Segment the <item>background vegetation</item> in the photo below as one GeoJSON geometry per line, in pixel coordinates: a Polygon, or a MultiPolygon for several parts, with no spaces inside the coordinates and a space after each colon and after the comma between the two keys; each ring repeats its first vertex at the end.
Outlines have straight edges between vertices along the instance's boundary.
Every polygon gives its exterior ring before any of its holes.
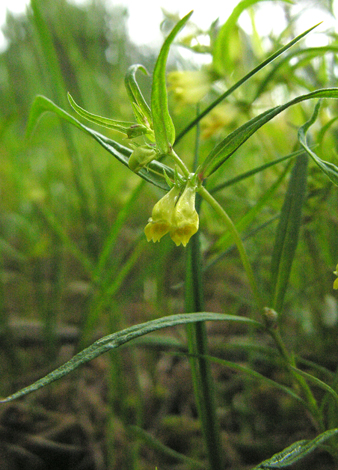
{"type": "MultiPolygon", "coordinates": [[[[60,1],[35,1],[26,16],[8,16],[4,31],[9,46],[0,56],[0,272],[1,396],[5,396],[34,381],[101,336],[141,322],[184,311],[185,249],[164,238],[160,244],[147,244],[143,230],[154,204],[164,192],[141,182],[93,140],[62,122],[55,115],[46,114],[30,139],[24,138],[30,109],[36,95],[44,95],[71,113],[66,97],[67,90],[82,107],[94,113],[123,120],[133,119],[124,84],[124,75],[131,64],[140,63],[152,72],[158,51],[138,47],[129,40],[126,26],[127,10],[95,1],[82,8],[60,1]],[[54,45],[57,60],[54,64],[50,45],[54,45]]],[[[185,330],[178,327],[147,338],[117,353],[103,355],[67,378],[19,402],[2,406],[0,413],[0,464],[2,469],[155,469],[195,469],[205,458],[186,349],[185,330]]],[[[307,192],[298,247],[280,321],[281,333],[288,348],[301,358],[307,372],[316,364],[318,377],[336,377],[337,363],[338,304],[332,289],[333,271],[338,261],[338,200],[335,186],[310,162],[307,192]]],[[[319,431],[301,406],[282,392],[220,364],[212,364],[226,468],[249,469],[299,439],[313,439],[319,431]]],[[[315,89],[337,86],[337,32],[327,32],[328,46],[311,49],[300,43],[242,87],[200,122],[199,155],[206,155],[221,138],[257,113],[315,89]]],[[[289,159],[217,192],[217,197],[239,228],[263,292],[269,289],[271,254],[293,160],[289,159]]],[[[222,225],[205,204],[201,213],[201,238],[205,311],[250,316],[254,303],[240,259],[222,225]]],[[[249,9],[253,27],[250,35],[234,22],[223,48],[222,69],[207,69],[213,85],[200,104],[203,108],[269,55],[295,37],[300,18],[291,18],[287,28],[277,36],[262,37],[255,27],[255,7],[249,9]]],[[[210,178],[212,188],[254,168],[298,150],[297,130],[313,113],[313,102],[292,108],[263,127],[236,154],[229,164],[210,178]]],[[[208,327],[210,355],[250,367],[272,380],[287,381],[267,338],[240,325],[211,323],[208,327]]],[[[325,100],[310,136],[319,156],[337,164],[336,100],[325,100]]],[[[178,134],[196,114],[196,104],[186,103],[173,84],[169,100],[178,134]]],[[[222,25],[214,23],[208,33],[197,32],[201,43],[185,40],[183,46],[208,57],[209,52],[201,46],[202,38],[210,37],[212,46],[222,25]]],[[[187,162],[193,161],[196,133],[192,130],[176,146],[187,162]]],[[[311,468],[334,469],[336,464],[324,448],[311,455],[311,468]]],[[[190,63],[175,47],[167,68],[196,70],[196,61],[190,63]]],[[[140,83],[145,96],[149,100],[151,80],[140,73],[140,83]]],[[[161,27],[166,34],[178,18],[167,14],[161,27]]],[[[331,408],[328,427],[337,427],[337,406],[331,408]]],[[[106,135],[125,144],[125,139],[108,129],[106,135]]],[[[309,461],[297,464],[297,468],[309,468],[309,461]]],[[[291,6],[285,2],[285,15],[291,6]]],[[[331,2],[323,3],[328,12],[331,2]]]]}

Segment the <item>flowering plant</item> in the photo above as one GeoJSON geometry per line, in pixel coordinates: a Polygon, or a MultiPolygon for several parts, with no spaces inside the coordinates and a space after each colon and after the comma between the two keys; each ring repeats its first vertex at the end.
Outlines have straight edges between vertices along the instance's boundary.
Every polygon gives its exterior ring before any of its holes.
{"type": "MultiPolygon", "coordinates": [[[[312,441],[299,441],[260,465],[257,469],[289,465],[301,458],[325,441],[338,434],[338,428],[324,417],[328,395],[319,404],[307,381],[313,382],[327,392],[337,408],[336,379],[329,385],[299,369],[294,356],[285,346],[278,327],[279,317],[282,311],[301,225],[301,213],[305,198],[308,160],[308,156],[332,183],[338,187],[338,168],[317,155],[307,141],[307,133],[318,117],[320,102],[316,104],[312,117],[299,129],[298,138],[301,150],[286,156],[286,160],[296,159],[291,174],[284,203],[280,215],[272,257],[272,269],[268,296],[263,294],[238,229],[225,210],[212,195],[218,188],[207,189],[206,183],[210,176],[219,171],[245,142],[264,125],[290,107],[311,99],[338,98],[338,88],[323,88],[298,96],[287,102],[258,114],[231,132],[214,146],[200,163],[196,160],[191,168],[185,158],[176,154],[176,144],[220,103],[257,73],[307,35],[313,28],[304,32],[266,59],[220,95],[191,121],[178,136],[169,110],[166,80],[166,63],[171,45],[180,31],[189,21],[192,11],[178,22],[165,40],[157,59],[153,72],[150,105],[145,100],[136,78],[138,72],[148,73],[142,65],[134,65],[126,72],[125,83],[135,118],[133,122],[120,121],[92,114],[77,105],[72,97],[68,96],[71,106],[82,118],[122,133],[128,141],[126,147],[86,126],[44,97],[38,97],[34,103],[28,128],[30,132],[44,111],[52,111],[93,138],[119,161],[144,180],[167,193],[154,205],[144,231],[148,241],[158,242],[168,233],[176,245],[187,246],[186,313],[153,320],[104,337],[44,378],[3,400],[10,401],[34,391],[67,374],[80,365],[107,351],[118,347],[149,332],[169,326],[187,324],[188,348],[191,359],[197,403],[210,469],[219,470],[223,468],[223,456],[209,361],[204,321],[223,321],[244,323],[271,336],[288,377],[287,386],[254,371],[236,364],[237,370],[265,381],[304,405],[319,433],[312,441]],[[196,201],[197,196],[211,207],[219,221],[224,224],[238,250],[255,301],[255,314],[260,320],[239,316],[204,312],[201,291],[198,233],[200,225],[196,201]]],[[[224,72],[222,63],[224,42],[216,40],[213,45],[213,73],[175,73],[171,75],[170,87],[178,99],[190,103],[203,98],[213,84],[224,72]],[[187,89],[192,79],[197,87],[187,89]]],[[[334,442],[329,449],[333,456],[338,453],[334,442]]],[[[227,28],[222,28],[218,38],[225,38],[227,28]]],[[[244,9],[247,2],[241,2],[240,12],[244,9]]],[[[225,121],[219,117],[215,129],[219,127],[218,121],[225,121]]],[[[269,165],[280,163],[280,158],[269,165]]],[[[253,173],[263,171],[262,166],[253,173]]],[[[338,287],[336,279],[334,288],[338,287]]]]}

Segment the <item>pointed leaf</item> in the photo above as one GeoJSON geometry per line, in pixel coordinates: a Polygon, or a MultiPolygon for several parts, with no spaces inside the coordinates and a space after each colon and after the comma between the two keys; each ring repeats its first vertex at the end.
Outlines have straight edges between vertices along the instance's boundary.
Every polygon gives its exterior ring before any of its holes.
{"type": "Polygon", "coordinates": [[[338,187],[338,167],[331,163],[323,160],[318,157],[314,151],[310,149],[307,143],[306,134],[311,125],[316,121],[318,114],[320,106],[320,100],[316,105],[312,116],[309,121],[306,122],[299,130],[298,135],[299,141],[303,148],[332,182],[338,187]]]}
{"type": "MultiPolygon", "coordinates": [[[[43,96],[37,96],[32,106],[27,127],[27,133],[28,137],[32,133],[34,128],[41,117],[46,112],[52,112],[92,137],[103,147],[123,164],[127,166],[132,150],[106,137],[82,124],[76,119],[47,98],[43,96]]],[[[145,168],[139,171],[138,175],[147,181],[165,190],[169,190],[170,189],[166,181],[165,173],[170,179],[174,180],[174,171],[169,167],[155,160],[145,168]]]]}
{"type": "Polygon", "coordinates": [[[140,110],[142,115],[146,118],[147,123],[150,127],[152,124],[152,120],[151,111],[142,93],[136,80],[136,74],[138,70],[141,70],[144,74],[148,75],[146,68],[142,65],[136,64],[129,67],[125,77],[125,84],[128,95],[131,102],[136,104],[140,110]]]}
{"type": "Polygon", "coordinates": [[[292,172],[281,213],[276,235],[271,264],[271,307],[278,312],[281,311],[289,279],[298,241],[298,237],[301,224],[301,212],[306,190],[307,172],[307,158],[305,155],[298,157],[292,172]]]}
{"type": "Polygon", "coordinates": [[[120,121],[96,115],[85,110],[78,105],[72,97],[68,92],[68,100],[75,112],[85,119],[98,125],[118,131],[128,135],[128,131],[130,127],[135,125],[135,122],[130,122],[120,121]]]}
{"type": "Polygon", "coordinates": [[[77,354],[67,362],[41,379],[4,399],[0,400],[0,403],[9,402],[39,389],[67,375],[81,365],[101,355],[106,352],[119,347],[134,339],[158,330],[169,327],[203,321],[225,321],[245,323],[253,327],[260,328],[265,328],[262,324],[248,318],[233,315],[204,312],[202,313],[180,314],[163,317],[158,319],[135,325],[119,332],[111,334],[100,339],[87,348],[77,354]]]}
{"type": "Polygon", "coordinates": [[[153,75],[153,79],[151,99],[151,107],[156,144],[161,154],[167,154],[171,149],[175,140],[175,129],[168,108],[168,102],[166,84],[166,64],[169,51],[171,45],[176,36],[189,19],[193,12],[191,12],[178,22],[164,42],[155,65],[153,75]]]}
{"type": "Polygon", "coordinates": [[[310,441],[306,440],[301,440],[294,443],[279,453],[274,455],[273,457],[263,462],[252,470],[264,470],[284,468],[289,466],[300,460],[313,451],[320,445],[328,439],[338,434],[338,428],[327,431],[321,434],[314,439],[310,441]]]}
{"type": "MultiPolygon", "coordinates": [[[[220,29],[214,44],[213,51],[213,66],[217,72],[221,75],[229,73],[228,67],[229,63],[229,49],[231,41],[233,29],[235,26],[240,16],[244,11],[260,1],[268,1],[266,0],[243,0],[238,3],[227,20],[220,29]]],[[[287,3],[292,3],[292,0],[282,0],[287,3]]]]}
{"type": "Polygon", "coordinates": [[[272,62],[304,37],[320,24],[320,23],[312,27],[299,35],[277,51],[271,55],[232,86],[212,103],[204,110],[183,129],[177,137],[176,143],[190,130],[205,116],[215,107],[238,88],[253,76],[266,66],[272,62]]]}
{"type": "Polygon", "coordinates": [[[338,98],[338,88],[328,88],[326,89],[320,89],[304,95],[301,95],[290,101],[282,105],[272,108],[253,118],[228,135],[228,136],[215,147],[206,158],[201,167],[201,173],[204,177],[208,177],[220,167],[245,141],[261,127],[283,111],[290,107],[303,101],[315,98],[338,98]]]}

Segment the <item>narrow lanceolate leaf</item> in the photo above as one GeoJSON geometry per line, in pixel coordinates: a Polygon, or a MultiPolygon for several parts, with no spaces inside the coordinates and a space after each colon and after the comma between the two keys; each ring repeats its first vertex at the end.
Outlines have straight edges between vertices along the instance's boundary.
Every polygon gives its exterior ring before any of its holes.
{"type": "MultiPolygon", "coordinates": [[[[66,121],[73,125],[93,138],[112,155],[124,165],[128,167],[128,163],[132,150],[106,137],[82,124],[76,119],[47,98],[43,96],[37,96],[32,106],[27,127],[27,135],[29,136],[33,131],[38,121],[45,112],[53,112],[66,121]]],[[[170,189],[166,179],[168,177],[172,180],[174,180],[174,171],[169,167],[155,160],[153,162],[149,163],[147,167],[139,171],[138,175],[148,182],[149,182],[165,190],[169,190],[170,189]]]]}
{"type": "Polygon", "coordinates": [[[131,126],[136,124],[133,122],[120,121],[96,115],[85,110],[78,105],[68,92],[68,100],[75,112],[85,119],[98,125],[121,132],[127,135],[129,130],[131,126]]]}
{"type": "MultiPolygon", "coordinates": [[[[229,51],[231,47],[231,39],[233,30],[241,14],[247,9],[251,7],[255,4],[261,1],[267,1],[265,0],[242,0],[233,10],[231,14],[227,20],[220,29],[214,44],[213,51],[213,67],[218,73],[222,75],[229,72],[228,68],[229,64],[229,51]]],[[[288,3],[293,3],[289,0],[282,0],[288,3]]]]}
{"type": "Polygon", "coordinates": [[[266,460],[252,470],[263,470],[284,468],[289,466],[302,459],[315,450],[319,446],[328,439],[338,434],[338,428],[327,431],[321,434],[311,441],[305,440],[298,441],[286,448],[281,452],[274,455],[271,459],[266,460]]]}
{"type": "Polygon", "coordinates": [[[176,139],[176,143],[190,130],[205,116],[215,107],[233,93],[237,89],[257,73],[271,63],[294,45],[308,34],[321,23],[319,23],[299,35],[284,46],[271,55],[248,73],[215,100],[207,107],[194,119],[180,132],[176,139]]]}
{"type": "Polygon", "coordinates": [[[298,135],[299,141],[303,148],[332,182],[338,187],[338,167],[331,163],[323,160],[318,157],[314,151],[310,149],[307,143],[306,134],[311,125],[316,121],[318,114],[320,106],[320,102],[318,102],[315,107],[314,112],[310,120],[305,123],[299,130],[298,135]]]}
{"type": "Polygon", "coordinates": [[[125,77],[125,84],[128,95],[131,102],[137,104],[141,114],[146,120],[146,124],[152,126],[152,118],[150,109],[142,93],[136,80],[136,74],[138,70],[142,71],[144,74],[148,75],[146,68],[142,65],[136,64],[129,67],[125,77]]]}
{"type": "Polygon", "coordinates": [[[281,213],[276,235],[271,264],[271,307],[277,311],[281,310],[286,292],[298,241],[298,237],[301,224],[301,215],[302,207],[306,191],[307,171],[307,157],[303,155],[297,158],[297,161],[292,171],[281,213]]]}
{"type": "Polygon", "coordinates": [[[169,51],[171,45],[176,36],[190,18],[192,12],[191,12],[178,22],[164,42],[154,68],[151,99],[151,107],[156,144],[161,154],[167,154],[171,149],[175,140],[175,129],[168,108],[168,103],[166,83],[166,64],[169,51]]]}
{"type": "Polygon", "coordinates": [[[262,324],[248,318],[239,316],[215,313],[204,312],[202,313],[180,314],[164,317],[133,326],[116,333],[106,336],[93,343],[93,344],[76,355],[63,365],[31,385],[1,400],[0,403],[9,402],[39,389],[65,376],[83,364],[90,361],[106,352],[119,347],[134,339],[164,328],[185,324],[207,321],[225,321],[245,323],[253,327],[260,328],[265,328],[262,324]]]}
{"type": "Polygon", "coordinates": [[[317,98],[338,98],[338,88],[328,88],[326,89],[320,89],[307,94],[301,95],[290,101],[282,105],[272,108],[253,118],[228,135],[228,136],[215,147],[206,158],[201,167],[201,174],[204,177],[208,177],[218,169],[243,143],[261,127],[283,111],[292,106],[306,100],[317,98]]]}

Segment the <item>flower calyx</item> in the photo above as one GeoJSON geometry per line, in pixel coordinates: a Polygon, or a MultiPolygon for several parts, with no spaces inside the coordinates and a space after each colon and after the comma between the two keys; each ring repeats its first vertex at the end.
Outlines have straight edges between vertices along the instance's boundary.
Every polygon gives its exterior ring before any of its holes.
{"type": "Polygon", "coordinates": [[[147,166],[150,162],[158,157],[158,153],[155,147],[147,145],[142,145],[135,148],[130,156],[128,163],[129,168],[136,173],[140,171],[143,168],[147,166]]]}

